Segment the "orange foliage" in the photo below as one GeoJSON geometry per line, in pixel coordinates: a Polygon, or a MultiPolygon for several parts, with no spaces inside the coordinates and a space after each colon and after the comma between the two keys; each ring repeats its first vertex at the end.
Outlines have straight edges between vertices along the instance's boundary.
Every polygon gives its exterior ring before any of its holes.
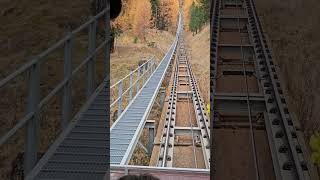
{"type": "Polygon", "coordinates": [[[123,2],[123,6],[122,11],[120,15],[112,24],[120,28],[124,31],[131,30],[134,34],[136,36],[140,38],[144,38],[145,30],[146,28],[150,28],[151,14],[151,5],[149,0],[124,0],[123,2]]]}
{"type": "Polygon", "coordinates": [[[147,28],[150,28],[151,20],[151,5],[150,0],[137,0],[135,4],[135,12],[133,13],[134,17],[133,18],[132,25],[133,33],[140,38],[145,38],[145,33],[147,28]]]}
{"type": "Polygon", "coordinates": [[[178,17],[179,7],[179,0],[160,0],[160,5],[162,17],[163,15],[167,20],[167,26],[169,31],[175,32],[178,17]]]}
{"type": "MultiPolygon", "coordinates": [[[[155,20],[152,18],[151,5],[150,0],[122,0],[123,5],[121,14],[113,23],[112,21],[113,26],[119,27],[124,31],[132,30],[134,35],[140,38],[144,38],[145,34],[145,29],[151,28],[151,22],[155,20]]],[[[160,2],[159,9],[161,16],[165,17],[166,21],[166,26],[169,31],[175,32],[177,21],[178,14],[179,10],[179,0],[159,0],[160,2]]],[[[191,0],[184,0],[189,1],[191,0]]]]}

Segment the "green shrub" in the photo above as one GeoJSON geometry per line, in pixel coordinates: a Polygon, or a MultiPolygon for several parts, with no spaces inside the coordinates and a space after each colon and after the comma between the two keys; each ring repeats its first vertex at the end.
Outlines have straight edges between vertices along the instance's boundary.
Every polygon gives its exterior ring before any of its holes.
{"type": "Polygon", "coordinates": [[[135,37],[133,43],[136,43],[134,44],[138,43],[138,37],[135,37]]]}
{"type": "Polygon", "coordinates": [[[320,165],[320,135],[319,133],[315,133],[315,134],[311,136],[310,141],[309,143],[311,148],[312,152],[311,158],[313,162],[314,163],[318,165],[320,165]]]}

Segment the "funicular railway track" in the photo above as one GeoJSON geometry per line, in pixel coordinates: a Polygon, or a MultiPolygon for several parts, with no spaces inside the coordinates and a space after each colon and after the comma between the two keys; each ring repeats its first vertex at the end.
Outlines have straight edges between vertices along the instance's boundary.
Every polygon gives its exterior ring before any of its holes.
{"type": "Polygon", "coordinates": [[[212,7],[211,30],[211,65],[210,69],[211,83],[211,106],[214,110],[211,114],[212,140],[211,173],[214,179],[253,179],[280,180],[311,179],[308,166],[305,160],[302,144],[298,142],[298,132],[289,113],[280,83],[271,54],[262,31],[253,0],[215,0],[212,7]]]}
{"type": "Polygon", "coordinates": [[[164,126],[162,130],[158,157],[156,165],[159,167],[191,168],[210,169],[210,132],[209,121],[206,114],[203,101],[201,98],[198,86],[190,65],[189,62],[186,45],[182,37],[180,37],[177,52],[177,58],[173,64],[173,73],[171,83],[171,90],[167,98],[168,100],[168,108],[164,111],[166,111],[164,126]]]}

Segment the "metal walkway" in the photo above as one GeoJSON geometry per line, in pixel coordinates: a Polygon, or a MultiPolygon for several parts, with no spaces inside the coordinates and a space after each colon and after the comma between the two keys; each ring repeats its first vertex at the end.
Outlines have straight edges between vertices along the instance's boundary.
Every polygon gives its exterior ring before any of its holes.
{"type": "Polygon", "coordinates": [[[176,48],[180,32],[181,26],[181,17],[180,15],[177,31],[176,38],[167,53],[164,57],[161,62],[137,95],[130,103],[121,115],[115,122],[112,126],[110,130],[110,164],[118,164],[122,165],[128,163],[136,145],[145,123],[145,121],[150,111],[157,94],[174,53],[176,48]]]}
{"type": "MultiPolygon", "coordinates": [[[[27,111],[14,127],[7,132],[4,136],[0,137],[0,146],[6,143],[20,130],[24,128],[26,131],[25,135],[24,162],[23,168],[25,177],[20,178],[29,180],[40,179],[89,180],[102,180],[109,168],[109,115],[108,111],[109,103],[109,83],[110,41],[110,4],[107,0],[107,7],[101,12],[73,31],[68,32],[66,36],[29,62],[0,81],[0,89],[9,86],[12,82],[21,77],[28,86],[27,111]],[[61,97],[61,117],[60,126],[62,132],[38,162],[39,151],[38,144],[42,134],[39,133],[42,109],[47,106],[54,97],[61,97]],[[62,49],[64,54],[63,63],[63,79],[49,92],[45,92],[41,91],[41,71],[46,68],[40,66],[49,60],[47,56],[60,52],[62,49]],[[88,53],[84,60],[73,66],[73,51],[77,50],[75,44],[77,35],[84,31],[88,32],[88,53]],[[86,85],[84,94],[86,94],[85,102],[81,109],[74,107],[77,105],[72,95],[77,94],[71,89],[79,88],[75,80],[84,68],[86,77],[83,80],[86,85]],[[99,28],[96,24],[102,20],[104,24],[104,37],[99,39],[97,37],[99,28]],[[104,67],[103,78],[96,77],[100,71],[96,68],[97,62],[101,63],[104,67]],[[97,58],[98,53],[102,54],[104,58],[97,58]],[[73,106],[77,112],[75,116],[73,114],[73,106]]],[[[59,116],[54,116],[55,120],[59,120],[59,116]]]]}
{"type": "Polygon", "coordinates": [[[56,142],[52,145],[48,151],[31,172],[27,178],[28,179],[75,179],[79,180],[84,179],[102,179],[107,171],[109,166],[108,161],[108,152],[107,148],[108,140],[108,120],[109,116],[107,112],[107,108],[109,105],[107,93],[108,85],[105,81],[96,91],[79,113],[76,121],[72,122],[64,132],[59,137],[56,142]]]}

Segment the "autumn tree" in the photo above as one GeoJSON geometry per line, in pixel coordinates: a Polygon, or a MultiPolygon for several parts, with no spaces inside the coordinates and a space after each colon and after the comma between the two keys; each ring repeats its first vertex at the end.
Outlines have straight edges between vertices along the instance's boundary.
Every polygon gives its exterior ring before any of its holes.
{"type": "Polygon", "coordinates": [[[175,25],[176,21],[177,21],[177,17],[179,9],[179,1],[177,0],[150,0],[151,4],[152,14],[154,27],[161,30],[167,30],[175,25]]]}
{"type": "Polygon", "coordinates": [[[145,39],[146,33],[146,29],[151,27],[150,26],[151,18],[152,14],[151,9],[151,4],[149,0],[138,0],[140,1],[136,1],[136,13],[133,14],[135,15],[132,23],[132,27],[134,35],[142,39],[145,39]]]}

